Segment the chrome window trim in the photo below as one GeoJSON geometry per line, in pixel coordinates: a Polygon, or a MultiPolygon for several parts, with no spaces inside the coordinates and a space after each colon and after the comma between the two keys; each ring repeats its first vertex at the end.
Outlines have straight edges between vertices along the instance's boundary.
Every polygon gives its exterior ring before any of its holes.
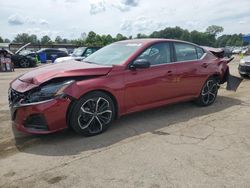
{"type": "Polygon", "coordinates": [[[185,61],[176,61],[168,63],[159,64],[150,66],[151,67],[159,66],[164,65],[175,64],[179,63],[183,63],[195,61],[199,61],[204,59],[207,54],[207,53],[206,51],[200,59],[189,60],[185,61]]]}

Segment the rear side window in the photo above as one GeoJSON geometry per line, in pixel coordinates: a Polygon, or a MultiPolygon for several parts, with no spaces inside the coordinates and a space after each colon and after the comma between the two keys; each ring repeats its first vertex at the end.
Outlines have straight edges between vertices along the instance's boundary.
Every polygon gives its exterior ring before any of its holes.
{"type": "Polygon", "coordinates": [[[176,56],[176,61],[184,61],[197,60],[198,58],[197,59],[196,47],[192,45],[183,43],[174,43],[175,50],[176,56]]]}
{"type": "Polygon", "coordinates": [[[199,60],[204,54],[204,50],[202,48],[196,47],[197,52],[197,56],[199,60]]]}

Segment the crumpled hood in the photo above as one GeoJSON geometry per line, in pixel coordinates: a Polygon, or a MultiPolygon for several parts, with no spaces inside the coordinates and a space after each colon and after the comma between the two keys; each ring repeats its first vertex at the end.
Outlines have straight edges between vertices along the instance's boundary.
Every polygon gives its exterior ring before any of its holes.
{"type": "Polygon", "coordinates": [[[62,64],[61,63],[57,64],[52,64],[38,68],[27,73],[18,78],[20,80],[23,82],[29,83],[31,84],[38,85],[54,78],[64,77],[85,76],[99,76],[108,74],[112,68],[111,66],[104,66],[100,65],[81,62],[75,61],[70,61],[62,64]]]}

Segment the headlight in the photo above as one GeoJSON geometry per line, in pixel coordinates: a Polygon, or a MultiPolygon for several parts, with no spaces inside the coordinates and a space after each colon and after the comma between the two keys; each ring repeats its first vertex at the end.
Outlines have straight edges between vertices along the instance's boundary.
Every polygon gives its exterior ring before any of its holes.
{"type": "Polygon", "coordinates": [[[71,81],[67,81],[61,82],[53,83],[46,85],[43,86],[38,89],[34,90],[27,94],[26,98],[20,103],[24,104],[31,103],[40,102],[52,99],[56,97],[59,97],[64,95],[63,90],[75,81],[73,80],[69,80],[71,81]]]}

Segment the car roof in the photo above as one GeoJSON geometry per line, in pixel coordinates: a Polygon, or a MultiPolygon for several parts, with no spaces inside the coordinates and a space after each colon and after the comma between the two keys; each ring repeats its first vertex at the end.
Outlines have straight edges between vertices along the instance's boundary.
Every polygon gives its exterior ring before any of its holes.
{"type": "Polygon", "coordinates": [[[155,38],[143,38],[141,39],[134,39],[119,41],[116,43],[126,43],[124,44],[133,43],[140,44],[144,45],[151,44],[159,42],[180,42],[190,44],[201,47],[199,45],[189,42],[175,39],[171,39],[155,38]]]}

